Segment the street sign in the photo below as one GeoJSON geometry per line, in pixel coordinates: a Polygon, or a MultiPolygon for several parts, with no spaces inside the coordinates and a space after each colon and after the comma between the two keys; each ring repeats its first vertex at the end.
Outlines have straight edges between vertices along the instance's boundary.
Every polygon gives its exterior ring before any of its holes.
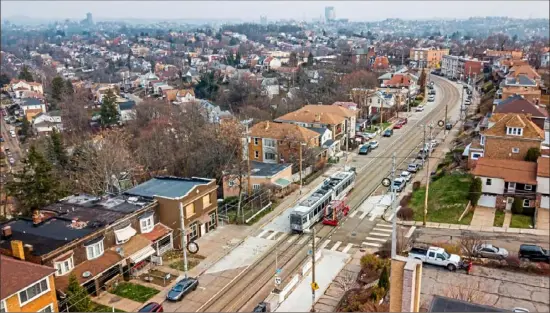
{"type": "Polygon", "coordinates": [[[282,270],[283,269],[276,269],[276,273],[277,275],[281,274],[282,270]]]}
{"type": "Polygon", "coordinates": [[[319,285],[315,282],[312,282],[311,285],[312,290],[314,290],[314,291],[319,289],[319,285]]]}
{"type": "Polygon", "coordinates": [[[308,250],[307,255],[311,255],[312,254],[312,250],[310,250],[312,249],[308,250]]]}
{"type": "Polygon", "coordinates": [[[389,187],[391,184],[391,180],[387,178],[384,178],[382,181],[382,185],[385,187],[389,187]]]}
{"type": "Polygon", "coordinates": [[[275,283],[276,285],[280,285],[282,282],[282,281],[281,277],[276,276],[275,279],[275,283]]]}
{"type": "Polygon", "coordinates": [[[439,120],[438,122],[438,126],[443,127],[445,123],[443,120],[439,120]]]}

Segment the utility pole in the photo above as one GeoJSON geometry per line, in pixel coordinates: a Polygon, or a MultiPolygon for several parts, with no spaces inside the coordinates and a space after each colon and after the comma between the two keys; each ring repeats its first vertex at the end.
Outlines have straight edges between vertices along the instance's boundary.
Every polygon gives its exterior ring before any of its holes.
{"type": "Polygon", "coordinates": [[[345,122],[346,128],[346,159],[345,157],[346,164],[347,166],[348,161],[349,147],[349,143],[350,137],[349,139],[350,133],[350,124],[351,124],[346,118],[345,122]]]}
{"type": "Polygon", "coordinates": [[[315,244],[315,228],[313,227],[311,228],[312,240],[312,283],[311,287],[312,291],[312,301],[311,312],[315,312],[314,306],[315,302],[315,293],[316,289],[315,270],[315,254],[316,256],[315,249],[316,251],[315,244]]]}
{"type": "Polygon", "coordinates": [[[393,152],[392,161],[392,171],[391,175],[392,179],[391,190],[391,203],[393,215],[392,224],[392,235],[391,250],[391,254],[392,258],[396,256],[396,252],[397,238],[396,234],[397,230],[396,219],[397,221],[396,213],[397,215],[395,201],[396,196],[395,194],[395,190],[393,187],[393,182],[395,178],[396,155],[396,152],[393,152]]]}
{"type": "Polygon", "coordinates": [[[302,187],[303,183],[302,178],[303,174],[302,173],[302,144],[300,141],[299,146],[299,165],[300,183],[300,187],[299,192],[301,196],[302,193],[302,187]]]}
{"type": "MultiPolygon", "coordinates": [[[[424,204],[423,226],[426,226],[427,219],[428,203],[429,184],[431,179],[430,174],[429,164],[431,149],[431,138],[430,138],[430,142],[428,146],[427,152],[426,169],[426,180],[427,178],[426,186],[424,204]]],[[[426,149],[426,139],[425,141],[426,135],[426,124],[424,127],[424,149],[426,149]]],[[[431,124],[429,125],[430,129],[430,136],[432,131],[433,125],[431,124]]]]}
{"type": "Polygon", "coordinates": [[[248,124],[249,126],[249,121],[246,121],[246,132],[247,152],[247,193],[249,197],[252,193],[251,194],[252,189],[251,182],[251,175],[250,156],[250,148],[251,142],[250,138],[248,124]]]}
{"type": "Polygon", "coordinates": [[[184,222],[185,216],[184,218],[183,204],[184,203],[180,202],[179,203],[180,223],[182,239],[182,246],[184,262],[184,274],[186,279],[188,276],[188,269],[187,250],[187,241],[185,229],[185,220],[184,222]]]}
{"type": "Polygon", "coordinates": [[[447,122],[448,116],[448,106],[446,102],[445,107],[445,117],[444,122],[445,120],[444,129],[444,134],[447,134],[447,127],[446,127],[448,120],[447,122]]]}

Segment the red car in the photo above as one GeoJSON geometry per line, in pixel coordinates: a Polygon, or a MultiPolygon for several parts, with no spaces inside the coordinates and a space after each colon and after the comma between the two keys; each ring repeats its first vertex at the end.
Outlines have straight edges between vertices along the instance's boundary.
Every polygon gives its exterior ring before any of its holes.
{"type": "Polygon", "coordinates": [[[163,308],[161,304],[155,302],[151,302],[149,303],[139,310],[139,312],[163,312],[163,308]]]}
{"type": "Polygon", "coordinates": [[[408,119],[407,118],[404,118],[400,119],[399,123],[403,124],[403,125],[408,123],[408,119]]]}
{"type": "Polygon", "coordinates": [[[398,129],[402,128],[403,124],[400,122],[398,123],[396,123],[393,127],[394,129],[398,129]]]}

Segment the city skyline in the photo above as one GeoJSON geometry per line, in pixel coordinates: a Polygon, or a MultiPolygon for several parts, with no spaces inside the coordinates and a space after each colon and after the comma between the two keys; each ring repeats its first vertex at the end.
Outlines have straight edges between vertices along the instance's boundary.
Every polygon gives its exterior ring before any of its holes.
{"type": "Polygon", "coordinates": [[[388,3],[379,1],[359,2],[346,1],[338,2],[320,1],[316,2],[298,1],[273,1],[269,2],[237,1],[224,1],[216,2],[216,10],[212,10],[212,1],[203,1],[175,2],[165,1],[145,2],[115,1],[111,2],[71,1],[66,2],[58,1],[39,1],[35,2],[21,1],[2,1],[1,6],[1,15],[2,19],[25,16],[30,18],[47,20],[84,18],[88,12],[92,13],[95,20],[123,18],[144,19],[224,19],[258,20],[264,15],[268,20],[289,19],[308,20],[317,19],[324,16],[325,7],[334,7],[337,18],[347,18],[353,21],[375,21],[390,18],[413,19],[460,19],[479,16],[505,16],[513,18],[548,18],[549,2],[545,1],[511,1],[499,2],[497,7],[493,1],[476,1],[476,10],[471,10],[472,1],[449,1],[445,2],[423,1],[397,1],[391,2],[391,10],[388,10],[388,3]],[[105,10],[106,5],[109,9],[105,10]]]}

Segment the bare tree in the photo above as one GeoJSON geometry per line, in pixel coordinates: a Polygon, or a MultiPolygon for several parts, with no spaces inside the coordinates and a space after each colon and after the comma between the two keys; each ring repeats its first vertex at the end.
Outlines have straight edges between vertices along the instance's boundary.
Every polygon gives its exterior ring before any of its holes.
{"type": "MultiPolygon", "coordinates": [[[[396,248],[396,254],[399,255],[403,254],[408,249],[411,242],[410,238],[405,237],[408,231],[405,227],[397,225],[397,229],[396,238],[397,239],[396,248]]],[[[380,249],[380,255],[383,257],[391,257],[391,241],[386,241],[380,249]]]]}
{"type": "Polygon", "coordinates": [[[346,292],[348,291],[359,287],[357,280],[358,273],[353,272],[345,269],[343,269],[338,275],[334,281],[334,284],[345,293],[346,292]]]}
{"type": "Polygon", "coordinates": [[[475,281],[470,280],[462,281],[456,285],[448,285],[443,291],[443,295],[450,298],[469,302],[484,305],[492,305],[489,300],[486,294],[479,290],[483,288],[478,288],[475,281]]]}
{"type": "Polygon", "coordinates": [[[80,141],[81,137],[86,135],[90,131],[89,118],[87,107],[91,107],[92,103],[90,99],[90,94],[87,90],[81,89],[76,89],[74,94],[66,95],[59,104],[64,131],[66,137],[69,142],[73,142],[80,141]],[[72,140],[76,137],[79,140],[72,140]]]}
{"type": "Polygon", "coordinates": [[[480,236],[476,234],[473,233],[460,237],[460,245],[465,255],[469,257],[475,257],[476,255],[475,251],[477,247],[484,243],[484,242],[480,236]]]}

